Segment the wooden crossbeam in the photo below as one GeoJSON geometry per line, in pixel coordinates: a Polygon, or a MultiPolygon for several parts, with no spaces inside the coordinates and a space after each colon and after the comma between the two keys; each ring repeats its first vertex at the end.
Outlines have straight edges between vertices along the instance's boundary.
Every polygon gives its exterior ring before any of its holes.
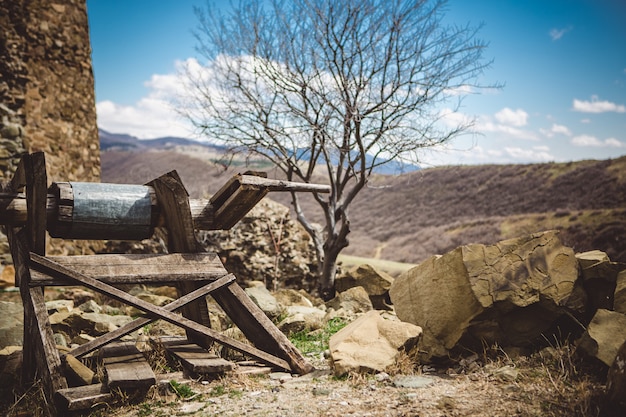
{"type": "Polygon", "coordinates": [[[86,287],[151,314],[155,317],[162,319],[190,331],[200,334],[216,341],[228,347],[267,363],[288,370],[292,369],[286,361],[259,349],[222,334],[185,317],[181,316],[142,300],[112,286],[72,270],[37,254],[30,253],[32,268],[39,269],[46,273],[72,280],[86,287]]]}
{"type": "MultiPolygon", "coordinates": [[[[205,253],[167,254],[111,254],[72,256],[49,256],[48,258],[55,262],[96,279],[111,284],[156,284],[171,283],[181,281],[212,281],[228,273],[216,253],[205,253]]],[[[38,271],[32,271],[30,286],[62,286],[73,285],[70,281],[56,278],[38,271]]]]}

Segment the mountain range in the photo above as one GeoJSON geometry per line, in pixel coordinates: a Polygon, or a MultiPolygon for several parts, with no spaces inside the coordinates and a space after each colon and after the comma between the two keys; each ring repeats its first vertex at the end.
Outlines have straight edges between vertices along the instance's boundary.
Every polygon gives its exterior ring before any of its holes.
{"type": "MultiPolygon", "coordinates": [[[[412,263],[417,263],[435,254],[441,254],[467,243],[491,244],[500,240],[549,229],[558,229],[564,243],[579,252],[595,249],[604,250],[613,261],[626,262],[626,156],[618,159],[539,164],[456,166],[428,168],[397,175],[374,174],[350,207],[351,231],[349,236],[350,244],[343,253],[353,255],[412,263]]],[[[143,184],[173,169],[177,170],[192,198],[207,197],[216,191],[235,173],[251,169],[268,171],[269,177],[280,178],[280,174],[270,165],[258,165],[258,161],[234,160],[229,166],[219,159],[220,147],[177,138],[163,138],[150,141],[139,140],[126,135],[102,135],[102,182],[143,184]]],[[[301,199],[309,219],[322,223],[324,218],[317,204],[305,194],[301,199]]],[[[289,194],[271,193],[267,196],[290,207],[289,194]]],[[[325,178],[320,177],[315,181],[323,183],[325,178]]]]}

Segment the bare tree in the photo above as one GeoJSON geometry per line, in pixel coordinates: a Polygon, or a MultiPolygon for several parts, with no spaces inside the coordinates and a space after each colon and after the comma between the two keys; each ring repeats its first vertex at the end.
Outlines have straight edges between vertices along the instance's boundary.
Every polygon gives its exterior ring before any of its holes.
{"type": "Polygon", "coordinates": [[[314,173],[323,172],[332,188],[331,194],[314,196],[325,214],[325,230],[318,230],[307,218],[295,193],[291,200],[298,219],[313,238],[321,265],[320,294],[325,300],[334,296],[334,283],[338,254],[347,246],[350,227],[348,208],[376,168],[392,160],[417,161],[419,151],[445,142],[467,129],[470,125],[444,123],[442,108],[452,100],[456,109],[460,104],[460,93],[481,88],[476,81],[489,64],[482,59],[486,45],[476,38],[477,28],[444,24],[445,0],[301,0],[281,1],[245,0],[234,6],[225,14],[207,2],[206,8],[195,10],[200,22],[195,36],[199,42],[198,51],[207,61],[201,68],[189,68],[187,80],[190,88],[185,114],[205,136],[229,144],[233,149],[246,150],[266,158],[282,171],[288,180],[311,182],[314,173]]]}

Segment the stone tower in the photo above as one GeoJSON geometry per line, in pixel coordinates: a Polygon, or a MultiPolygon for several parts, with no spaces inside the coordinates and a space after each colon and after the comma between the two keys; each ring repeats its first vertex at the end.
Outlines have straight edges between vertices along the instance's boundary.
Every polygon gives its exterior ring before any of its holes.
{"type": "Polygon", "coordinates": [[[99,143],[96,121],[95,98],[86,4],[86,0],[0,0],[0,179],[10,178],[21,153],[42,151],[46,153],[48,175],[51,180],[62,181],[100,181],[100,164],[99,143]]]}
{"type": "MultiPolygon", "coordinates": [[[[86,0],[0,0],[0,180],[7,180],[11,178],[23,152],[45,151],[48,181],[81,181],[98,182],[100,178],[100,153],[96,117],[94,83],[92,68],[86,0]]],[[[9,247],[5,237],[0,231],[0,264],[10,263],[9,247]]],[[[54,246],[59,250],[67,251],[59,245],[54,246]]]]}

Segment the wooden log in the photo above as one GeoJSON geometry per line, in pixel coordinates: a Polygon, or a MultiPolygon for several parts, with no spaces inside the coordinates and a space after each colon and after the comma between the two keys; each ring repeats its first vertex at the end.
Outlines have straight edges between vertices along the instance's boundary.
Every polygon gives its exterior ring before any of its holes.
{"type": "MultiPolygon", "coordinates": [[[[325,185],[300,183],[268,179],[250,175],[240,175],[228,181],[222,190],[220,199],[226,200],[225,194],[232,195],[239,186],[264,189],[268,192],[288,191],[301,192],[315,192],[326,193],[330,192],[330,187],[325,185]]],[[[18,187],[12,191],[0,193],[0,224],[18,226],[23,226],[27,219],[27,212],[26,195],[19,192],[21,181],[15,181],[18,187]]],[[[200,230],[217,230],[224,226],[215,221],[216,206],[211,200],[203,199],[189,199],[189,205],[192,216],[194,228],[200,230]]],[[[56,216],[67,220],[71,219],[71,214],[68,194],[56,195],[51,186],[46,196],[46,212],[48,223],[52,222],[56,216]],[[59,207],[60,200],[64,203],[59,207]]],[[[163,224],[164,220],[161,214],[161,209],[156,202],[151,218],[153,227],[157,227],[163,224]]],[[[153,188],[148,186],[150,193],[154,192],[153,188]]]]}
{"type": "Polygon", "coordinates": [[[144,356],[137,348],[133,342],[118,342],[101,348],[98,356],[104,367],[106,375],[107,386],[111,389],[119,388],[125,390],[131,389],[146,390],[156,383],[156,376],[144,356]]]}
{"type": "Polygon", "coordinates": [[[239,352],[270,364],[287,370],[291,369],[290,365],[284,360],[273,355],[224,335],[208,327],[149,303],[107,284],[67,268],[44,257],[31,253],[31,261],[34,267],[48,273],[56,273],[64,275],[79,284],[122,302],[147,312],[157,318],[165,320],[173,324],[203,335],[239,352]]]}
{"type": "MultiPolygon", "coordinates": [[[[53,256],[47,257],[57,263],[83,274],[110,284],[156,284],[175,283],[182,280],[191,281],[212,281],[225,275],[227,272],[216,253],[197,253],[183,254],[175,253],[173,254],[112,254],[73,256],[53,256]]],[[[51,275],[35,270],[31,274],[31,286],[58,286],[75,285],[70,281],[64,279],[62,275],[51,275]]]]}
{"type": "Polygon", "coordinates": [[[182,338],[170,339],[162,338],[161,343],[167,352],[179,361],[186,370],[194,375],[200,375],[224,373],[232,370],[236,367],[234,363],[221,358],[201,347],[182,338]]]}
{"type": "Polygon", "coordinates": [[[114,401],[114,396],[108,389],[106,385],[99,383],[77,387],[60,389],[56,391],[54,397],[55,401],[58,405],[60,410],[75,411],[91,409],[100,404],[110,404],[114,401]]]}

